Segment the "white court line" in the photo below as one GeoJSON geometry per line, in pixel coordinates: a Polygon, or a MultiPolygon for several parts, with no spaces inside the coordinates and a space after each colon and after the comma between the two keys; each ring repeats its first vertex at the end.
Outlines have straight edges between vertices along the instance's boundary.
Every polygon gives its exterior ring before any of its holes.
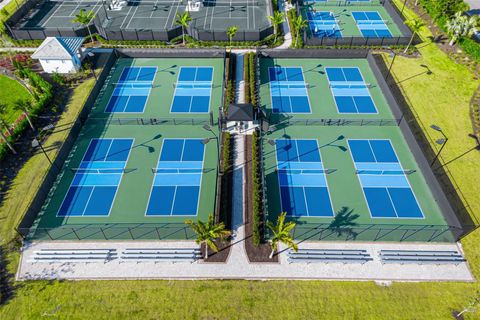
{"type": "Polygon", "coordinates": [[[55,16],[55,13],[64,5],[62,4],[57,7],[57,8],[45,22],[41,24],[41,27],[45,27],[46,25],[50,20],[51,19],[55,16]]]}
{"type": "Polygon", "coordinates": [[[138,4],[135,8],[134,12],[133,13],[130,17],[129,21],[126,27],[126,29],[130,29],[129,27],[137,11],[140,6],[138,4]]]}
{"type": "Polygon", "coordinates": [[[125,17],[122,22],[120,26],[120,30],[125,29],[123,26],[127,18],[128,18],[133,7],[130,7],[129,11],[127,12],[125,17]]]}

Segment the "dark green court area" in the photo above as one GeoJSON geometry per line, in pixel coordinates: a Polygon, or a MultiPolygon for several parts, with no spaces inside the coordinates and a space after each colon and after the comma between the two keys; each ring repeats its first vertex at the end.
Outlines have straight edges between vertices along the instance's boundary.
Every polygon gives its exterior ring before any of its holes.
{"type": "Polygon", "coordinates": [[[223,58],[174,59],[163,58],[159,59],[121,59],[113,66],[101,91],[90,116],[81,131],[49,195],[30,232],[30,237],[36,239],[73,240],[84,239],[190,239],[194,235],[184,224],[185,219],[206,220],[209,214],[214,212],[217,188],[218,130],[215,123],[211,123],[211,114],[217,116],[222,97],[223,58]],[[202,107],[204,112],[200,113],[171,110],[177,105],[181,107],[202,107]],[[137,108],[134,113],[127,108],[137,108]]]}

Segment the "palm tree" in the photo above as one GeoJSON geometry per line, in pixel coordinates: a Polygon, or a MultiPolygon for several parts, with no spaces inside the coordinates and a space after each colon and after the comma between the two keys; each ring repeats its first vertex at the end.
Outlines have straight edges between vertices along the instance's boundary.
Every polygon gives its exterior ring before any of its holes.
{"type": "Polygon", "coordinates": [[[408,44],[404,51],[406,54],[413,41],[415,36],[425,24],[422,20],[418,19],[414,19],[406,22],[406,23],[410,28],[412,32],[412,35],[408,44]]]}
{"type": "Polygon", "coordinates": [[[34,127],[32,122],[29,116],[29,110],[31,109],[32,105],[31,100],[29,99],[17,99],[14,103],[13,108],[16,110],[21,111],[27,120],[29,124],[33,131],[35,131],[35,127],[34,127]]]}
{"type": "Polygon", "coordinates": [[[298,43],[298,39],[300,36],[301,32],[307,25],[307,21],[302,18],[304,17],[300,16],[297,16],[295,20],[293,21],[293,25],[295,30],[296,36],[295,42],[295,46],[296,48],[298,43]]]}
{"type": "Polygon", "coordinates": [[[181,26],[182,30],[182,42],[184,46],[185,44],[185,31],[189,24],[192,20],[188,11],[186,11],[182,14],[177,13],[177,19],[175,22],[175,24],[181,26]]]}
{"type": "Polygon", "coordinates": [[[83,26],[86,27],[90,38],[92,42],[93,40],[92,35],[90,31],[89,25],[92,20],[95,16],[95,12],[91,10],[89,11],[84,10],[86,9],[81,9],[79,12],[72,21],[74,23],[79,23],[83,26]]]}
{"type": "Polygon", "coordinates": [[[475,29],[478,25],[478,16],[473,16],[469,17],[461,13],[463,12],[457,12],[452,19],[448,20],[446,24],[447,32],[451,38],[449,45],[452,46],[456,41],[462,37],[470,36],[474,33],[475,29]]]}
{"type": "Polygon", "coordinates": [[[5,103],[0,103],[0,136],[2,139],[7,145],[12,152],[13,154],[17,154],[15,150],[8,140],[3,131],[4,129],[9,133],[10,137],[12,134],[7,121],[5,117],[7,107],[5,103]]]}
{"type": "Polygon", "coordinates": [[[238,27],[236,26],[230,26],[226,31],[229,38],[229,42],[230,46],[232,45],[232,41],[236,34],[238,30],[238,27]]]}
{"type": "Polygon", "coordinates": [[[12,41],[9,36],[5,33],[2,33],[0,36],[0,42],[1,46],[7,50],[7,54],[9,58],[9,59],[13,69],[14,68],[13,59],[13,52],[12,47],[13,49],[14,45],[12,41]]]}
{"type": "Polygon", "coordinates": [[[292,229],[296,226],[296,223],[292,221],[285,223],[286,212],[282,212],[278,217],[276,225],[274,225],[271,221],[267,221],[267,226],[273,233],[273,237],[271,241],[272,243],[272,250],[269,259],[273,258],[273,255],[277,249],[280,242],[284,243],[284,244],[295,251],[298,251],[298,247],[290,233],[292,229]]]}
{"type": "Polygon", "coordinates": [[[275,11],[273,16],[268,16],[268,19],[271,21],[274,28],[274,32],[275,36],[274,39],[274,43],[276,43],[278,34],[278,26],[284,22],[285,21],[284,14],[284,13],[279,11],[275,11]]]}
{"type": "Polygon", "coordinates": [[[213,215],[209,215],[207,224],[201,221],[195,222],[191,220],[186,220],[185,223],[190,226],[197,236],[196,243],[201,245],[205,243],[205,259],[209,258],[208,257],[208,247],[210,247],[213,251],[218,252],[218,248],[215,243],[215,240],[220,238],[222,240],[227,237],[232,233],[230,231],[225,229],[224,222],[216,224],[215,225],[213,215]]]}

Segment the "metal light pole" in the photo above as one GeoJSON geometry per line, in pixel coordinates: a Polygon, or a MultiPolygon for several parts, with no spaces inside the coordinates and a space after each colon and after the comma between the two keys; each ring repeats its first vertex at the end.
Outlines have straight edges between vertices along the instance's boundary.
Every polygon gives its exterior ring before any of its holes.
{"type": "MultiPolygon", "coordinates": [[[[212,128],[212,127],[207,124],[206,123],[203,127],[206,131],[210,131],[214,136],[215,141],[216,139],[217,145],[217,173],[219,174],[221,173],[220,166],[220,142],[218,137],[214,132],[212,128]]],[[[202,141],[202,142],[205,146],[212,138],[207,138],[202,141]]]]}
{"type": "Polygon", "coordinates": [[[436,140],[436,143],[440,145],[441,145],[441,147],[434,158],[430,165],[430,167],[434,167],[433,166],[438,159],[439,156],[448,141],[448,137],[447,137],[439,126],[432,124],[430,127],[434,130],[441,133],[444,137],[445,138],[436,140]]]}

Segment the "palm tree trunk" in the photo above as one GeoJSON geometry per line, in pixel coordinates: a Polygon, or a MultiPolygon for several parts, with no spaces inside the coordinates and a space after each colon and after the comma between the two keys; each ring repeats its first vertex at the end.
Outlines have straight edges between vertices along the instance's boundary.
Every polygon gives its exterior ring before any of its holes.
{"type": "Polygon", "coordinates": [[[278,28],[277,25],[274,25],[274,32],[275,34],[274,39],[274,43],[276,43],[277,39],[277,33],[278,35],[277,28],[278,28]]]}
{"type": "Polygon", "coordinates": [[[184,26],[182,26],[182,43],[184,47],[185,45],[185,35],[184,26]]]}
{"type": "Polygon", "coordinates": [[[24,112],[24,114],[32,130],[35,131],[35,127],[34,127],[32,122],[27,112],[24,112]]]}
{"type": "Polygon", "coordinates": [[[269,256],[269,259],[272,259],[275,252],[275,250],[272,246],[272,250],[269,256]]]}
{"type": "Polygon", "coordinates": [[[407,46],[404,51],[404,54],[406,54],[414,39],[415,35],[415,33],[413,33],[411,38],[407,46]]]}
{"type": "Polygon", "coordinates": [[[208,246],[206,242],[204,242],[205,246],[205,253],[204,260],[207,260],[208,258],[208,246]]]}
{"type": "MultiPolygon", "coordinates": [[[[9,124],[4,121],[0,121],[0,125],[4,127],[8,133],[10,137],[11,135],[12,137],[12,130],[11,132],[9,124]]],[[[0,129],[0,130],[4,130],[2,129],[0,129]]]]}
{"type": "Polygon", "coordinates": [[[449,43],[449,46],[453,46],[454,45],[456,41],[455,37],[453,37],[449,43]]]}
{"type": "Polygon", "coordinates": [[[13,154],[17,154],[17,153],[13,147],[9,142],[5,136],[3,132],[4,131],[0,129],[0,135],[2,139],[7,145],[12,152],[13,154]]]}
{"type": "Polygon", "coordinates": [[[91,40],[93,44],[94,42],[94,41],[92,37],[92,35],[88,24],[86,25],[87,29],[90,39],[90,42],[91,40]]]}

